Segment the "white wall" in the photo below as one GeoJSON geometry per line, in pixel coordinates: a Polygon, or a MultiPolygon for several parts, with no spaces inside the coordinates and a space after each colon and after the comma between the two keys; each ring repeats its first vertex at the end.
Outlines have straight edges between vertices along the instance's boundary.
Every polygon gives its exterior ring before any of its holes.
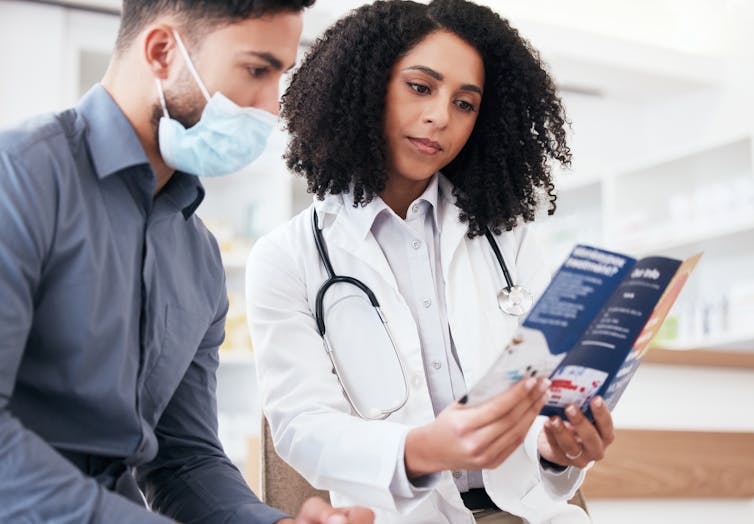
{"type": "Polygon", "coordinates": [[[64,29],[65,9],[11,1],[7,2],[0,2],[0,68],[0,125],[16,121],[33,114],[59,109],[65,106],[64,94],[62,90],[50,87],[59,85],[65,77],[64,64],[63,45],[50,45],[51,41],[61,43],[65,41],[64,29]]]}

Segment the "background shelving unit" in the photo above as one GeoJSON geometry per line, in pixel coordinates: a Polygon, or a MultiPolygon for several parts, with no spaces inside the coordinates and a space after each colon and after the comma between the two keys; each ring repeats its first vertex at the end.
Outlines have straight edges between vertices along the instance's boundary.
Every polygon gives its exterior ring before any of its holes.
{"type": "Polygon", "coordinates": [[[754,330],[750,326],[754,307],[754,140],[750,134],[682,151],[677,155],[651,159],[626,169],[581,177],[576,173],[560,173],[557,185],[559,189],[558,211],[554,217],[543,217],[539,227],[545,238],[545,245],[551,246],[551,259],[560,263],[575,242],[595,244],[636,256],[660,255],[683,258],[703,250],[704,257],[672,313],[660,345],[679,349],[689,348],[754,349],[754,330]]]}

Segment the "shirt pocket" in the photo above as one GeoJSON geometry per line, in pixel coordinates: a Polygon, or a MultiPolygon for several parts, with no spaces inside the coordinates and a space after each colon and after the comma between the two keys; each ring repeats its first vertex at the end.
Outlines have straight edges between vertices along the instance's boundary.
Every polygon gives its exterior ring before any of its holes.
{"type": "Polygon", "coordinates": [[[148,402],[144,403],[142,412],[146,420],[154,424],[159,418],[181,382],[196,354],[210,323],[210,319],[207,311],[195,309],[188,309],[176,304],[168,304],[166,308],[164,330],[160,343],[157,349],[158,354],[152,366],[147,372],[144,385],[147,394],[148,402]]]}

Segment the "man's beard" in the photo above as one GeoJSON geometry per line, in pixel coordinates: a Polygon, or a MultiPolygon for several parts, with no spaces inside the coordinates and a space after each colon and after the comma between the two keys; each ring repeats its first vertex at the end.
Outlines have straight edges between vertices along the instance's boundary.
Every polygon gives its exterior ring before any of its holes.
{"type": "MultiPolygon", "coordinates": [[[[205,106],[206,106],[206,100],[191,77],[185,78],[185,77],[176,82],[176,88],[170,91],[165,90],[165,98],[169,117],[179,122],[187,129],[196,124],[200,119],[205,106]]],[[[153,106],[152,114],[150,119],[155,135],[155,142],[159,145],[159,134],[158,132],[160,120],[164,115],[162,107],[158,100],[153,106]]]]}

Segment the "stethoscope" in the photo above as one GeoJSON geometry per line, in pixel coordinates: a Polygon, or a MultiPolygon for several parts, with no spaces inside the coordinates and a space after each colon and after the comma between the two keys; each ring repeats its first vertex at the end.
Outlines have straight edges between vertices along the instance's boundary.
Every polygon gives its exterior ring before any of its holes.
{"type": "MultiPolygon", "coordinates": [[[[324,317],[324,296],[330,287],[339,283],[351,284],[361,290],[367,297],[391,342],[395,356],[399,363],[403,377],[404,395],[397,404],[386,408],[361,409],[356,405],[343,380],[340,380],[341,386],[350,405],[360,417],[369,420],[377,420],[384,419],[404,406],[408,400],[408,388],[404,366],[378,300],[372,290],[364,283],[353,277],[336,274],[328,254],[326,244],[320,228],[316,209],[312,209],[312,230],[317,251],[329,278],[318,289],[315,301],[315,319],[318,331],[323,340],[326,351],[332,363],[334,372],[340,379],[343,375],[326,336],[326,329],[324,317]]],[[[487,227],[485,234],[503,274],[506,285],[498,294],[497,298],[500,309],[511,316],[519,317],[528,312],[533,303],[532,293],[526,287],[514,284],[506,263],[491,231],[487,227]]]]}

